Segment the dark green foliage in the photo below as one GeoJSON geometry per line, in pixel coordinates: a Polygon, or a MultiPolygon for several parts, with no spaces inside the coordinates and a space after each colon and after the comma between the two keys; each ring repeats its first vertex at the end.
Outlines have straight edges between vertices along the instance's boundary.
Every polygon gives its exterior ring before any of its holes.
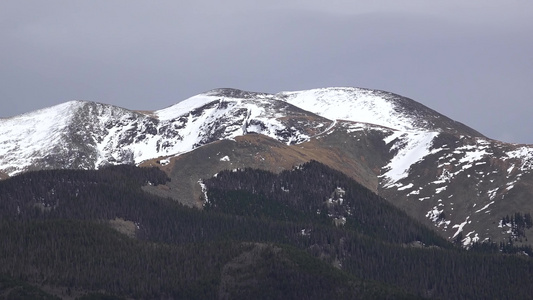
{"type": "Polygon", "coordinates": [[[308,214],[301,212],[287,204],[279,202],[271,201],[263,195],[256,195],[247,191],[239,190],[230,190],[210,189],[208,198],[212,201],[207,203],[204,207],[206,211],[217,211],[240,216],[245,216],[262,219],[270,219],[282,221],[304,221],[309,220],[308,214]]]}
{"type": "Polygon", "coordinates": [[[531,246],[527,245],[515,245],[515,244],[512,239],[507,242],[501,242],[499,246],[499,251],[506,254],[518,254],[530,256],[530,257],[533,256],[533,250],[531,246]]]}
{"type": "Polygon", "coordinates": [[[219,173],[216,177],[206,181],[209,201],[206,205],[206,210],[219,211],[235,214],[259,217],[269,217],[274,220],[320,223],[331,224],[334,217],[346,217],[345,227],[385,241],[400,243],[409,243],[415,241],[419,241],[427,245],[434,245],[442,247],[450,247],[449,243],[427,228],[415,221],[383,199],[345,175],[314,161],[292,171],[285,171],[278,175],[266,171],[249,169],[237,171],[227,171],[219,173]],[[345,192],[342,197],[336,196],[335,192],[338,187],[342,188],[345,192]],[[327,202],[331,198],[342,198],[342,204],[327,202]]]}
{"type": "MultiPolygon", "coordinates": [[[[46,220],[27,223],[9,222],[0,225],[0,230],[9,243],[2,246],[0,257],[9,257],[9,260],[2,260],[1,272],[19,279],[43,284],[64,286],[69,289],[94,290],[104,290],[107,294],[90,294],[87,299],[109,299],[114,294],[146,299],[159,297],[209,299],[217,298],[224,268],[241,255],[245,255],[255,248],[255,244],[225,242],[193,243],[178,245],[154,244],[132,239],[111,230],[105,225],[87,221],[63,220],[46,220]]],[[[357,292],[361,295],[371,295],[376,293],[393,298],[404,293],[379,285],[363,290],[359,281],[296,249],[286,250],[271,246],[261,247],[261,252],[236,270],[247,275],[237,286],[226,286],[228,293],[237,298],[252,296],[258,299],[277,298],[286,295],[296,299],[301,297],[319,299],[323,297],[337,297],[353,299],[353,293],[357,292]]],[[[368,297],[355,297],[362,300],[368,297]]]]}
{"type": "Polygon", "coordinates": [[[80,297],[76,298],[76,300],[120,300],[125,299],[120,297],[98,293],[91,293],[80,297]]]}
{"type": "Polygon", "coordinates": [[[31,285],[26,282],[17,280],[7,276],[0,276],[0,299],[12,300],[25,300],[23,299],[31,300],[57,300],[61,298],[59,298],[49,294],[36,287],[31,285]]]}
{"type": "Polygon", "coordinates": [[[509,215],[505,216],[501,221],[504,226],[510,223],[512,234],[515,240],[522,238],[526,238],[525,230],[530,229],[533,225],[533,221],[530,213],[526,213],[523,215],[518,212],[513,215],[510,218],[509,215]]]}
{"type": "Polygon", "coordinates": [[[130,219],[138,217],[144,214],[138,209],[147,208],[146,200],[157,201],[157,198],[141,192],[141,186],[149,183],[154,184],[165,183],[168,179],[165,174],[158,169],[141,169],[130,166],[115,166],[96,171],[67,170],[41,171],[24,174],[1,182],[0,203],[0,218],[16,218],[20,220],[42,218],[108,219],[122,216],[130,219]]]}
{"type": "Polygon", "coordinates": [[[232,279],[233,284],[227,292],[228,284],[223,283],[221,297],[231,299],[367,299],[412,299],[416,298],[396,289],[392,289],[379,284],[362,282],[349,274],[324,263],[305,252],[290,246],[278,246],[262,244],[256,244],[253,248],[240,257],[245,256],[249,263],[225,269],[225,279],[232,279]]]}
{"type": "Polygon", "coordinates": [[[0,257],[11,257],[2,261],[1,271],[15,278],[52,285],[56,285],[85,290],[104,290],[109,293],[142,298],[152,298],[164,295],[179,298],[214,298],[222,266],[247,247],[234,243],[213,243],[178,245],[152,244],[129,238],[110,229],[107,225],[86,221],[64,220],[53,221],[49,220],[26,223],[16,223],[12,222],[0,224],[2,235],[10,242],[3,245],[0,257]]]}
{"type": "Polygon", "coordinates": [[[526,257],[503,255],[490,244],[474,245],[470,252],[455,247],[344,175],[314,161],[294,171],[277,174],[255,170],[221,173],[215,178],[204,181],[208,189],[208,202],[203,210],[188,208],[143,192],[141,185],[165,183],[168,178],[156,169],[141,169],[130,167],[111,167],[98,171],[45,171],[25,174],[0,182],[0,273],[34,286],[47,285],[66,291],[75,291],[87,299],[143,298],[204,299],[222,298],[297,299],[401,299],[416,296],[446,299],[528,298],[533,281],[533,262],[526,257]],[[131,238],[112,229],[108,221],[117,217],[137,224],[136,238],[131,238]],[[332,219],[346,217],[345,225],[335,225],[332,219]]]}

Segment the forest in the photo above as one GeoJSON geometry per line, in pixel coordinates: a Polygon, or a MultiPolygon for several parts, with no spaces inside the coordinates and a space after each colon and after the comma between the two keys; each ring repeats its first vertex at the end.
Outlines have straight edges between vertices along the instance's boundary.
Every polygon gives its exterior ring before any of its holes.
{"type": "MultiPolygon", "coordinates": [[[[533,261],[524,252],[491,244],[475,245],[468,251],[441,237],[350,178],[317,162],[312,161],[292,170],[276,174],[262,170],[248,169],[225,171],[203,181],[207,190],[203,209],[192,208],[145,192],[142,186],[163,184],[170,179],[159,169],[128,166],[111,166],[96,171],[70,170],[51,170],[26,173],[0,182],[0,299],[225,299],[246,298],[269,299],[322,299],[331,297],[350,299],[527,299],[533,284],[533,261]],[[116,227],[119,222],[130,226],[131,234],[127,234],[116,227]]],[[[516,215],[511,218],[518,229],[529,225],[530,215],[516,215]]]]}

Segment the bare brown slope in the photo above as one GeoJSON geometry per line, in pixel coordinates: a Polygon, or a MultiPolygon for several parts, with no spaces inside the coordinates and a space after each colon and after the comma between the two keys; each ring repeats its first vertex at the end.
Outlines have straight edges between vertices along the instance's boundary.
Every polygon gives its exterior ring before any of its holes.
{"type": "Polygon", "coordinates": [[[350,176],[373,191],[377,191],[380,166],[384,163],[385,154],[375,149],[385,149],[384,144],[380,135],[381,131],[360,131],[348,133],[343,126],[350,123],[340,123],[326,134],[314,138],[307,142],[296,145],[286,145],[264,135],[252,134],[238,137],[234,140],[222,140],[204,146],[190,152],[171,159],[168,165],[162,166],[155,160],[146,162],[142,166],[156,165],[169,174],[171,181],[166,186],[153,187],[149,186],[145,189],[164,197],[170,197],[186,205],[200,207],[202,206],[201,198],[202,194],[200,180],[210,178],[220,171],[247,167],[268,170],[277,173],[294,167],[310,160],[316,160],[342,172],[350,176]]]}

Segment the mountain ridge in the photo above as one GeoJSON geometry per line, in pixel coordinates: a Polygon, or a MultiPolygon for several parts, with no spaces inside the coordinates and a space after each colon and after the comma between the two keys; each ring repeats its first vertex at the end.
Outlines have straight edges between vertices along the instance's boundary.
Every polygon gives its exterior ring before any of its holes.
{"type": "Polygon", "coordinates": [[[63,168],[94,169],[111,164],[155,165],[165,170],[173,178],[165,190],[148,189],[192,206],[201,207],[201,181],[225,169],[256,167],[278,172],[313,159],[319,161],[350,176],[450,239],[458,239],[467,247],[476,241],[520,241],[523,237],[515,235],[511,223],[500,224],[501,218],[518,213],[528,213],[533,207],[528,201],[533,195],[533,146],[506,143],[490,139],[468,126],[450,119],[411,99],[388,92],[358,88],[324,88],[273,94],[249,92],[235,89],[216,89],[192,97],[161,110],[139,112],[90,101],[75,101],[0,121],[0,172],[12,176],[31,170],[63,168]]]}
{"type": "Polygon", "coordinates": [[[415,130],[446,131],[450,129],[456,133],[462,132],[469,135],[482,136],[482,134],[459,122],[452,120],[422,104],[409,98],[389,92],[364,88],[342,87],[334,87],[292,92],[282,92],[275,95],[295,105],[316,113],[320,112],[321,115],[333,120],[340,119],[369,123],[404,131],[409,130],[415,130]],[[353,110],[362,110],[354,114],[353,110]]]}

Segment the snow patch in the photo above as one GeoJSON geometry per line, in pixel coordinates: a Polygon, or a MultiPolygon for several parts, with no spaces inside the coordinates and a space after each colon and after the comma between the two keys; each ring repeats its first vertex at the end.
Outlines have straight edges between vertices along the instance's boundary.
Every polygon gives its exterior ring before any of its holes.
{"type": "Polygon", "coordinates": [[[347,120],[374,124],[399,130],[406,130],[421,129],[414,125],[416,122],[401,112],[392,100],[394,96],[388,93],[378,91],[356,88],[343,87],[341,88],[329,88],[290,92],[283,92],[276,95],[289,103],[316,114],[332,120],[347,120]]]}
{"type": "Polygon", "coordinates": [[[465,225],[469,223],[468,220],[471,217],[467,216],[469,217],[466,217],[465,221],[459,224],[453,225],[452,229],[453,228],[457,228],[457,230],[455,234],[454,234],[452,238],[455,238],[458,234],[462,232],[465,225]]]}
{"type": "Polygon", "coordinates": [[[392,158],[388,165],[383,168],[386,172],[380,176],[385,179],[386,184],[383,186],[386,188],[390,187],[391,185],[408,176],[408,172],[411,166],[422,159],[429,153],[432,142],[439,133],[435,132],[405,132],[400,138],[400,140],[395,143],[391,150],[398,150],[397,154],[392,158]]]}
{"type": "Polygon", "coordinates": [[[463,247],[469,248],[468,247],[472,244],[478,242],[479,242],[480,239],[477,232],[476,234],[475,231],[470,231],[462,241],[463,247]],[[471,233],[472,234],[475,233],[475,235],[474,237],[470,237],[471,233]]]}
{"type": "Polygon", "coordinates": [[[408,185],[398,188],[397,190],[400,191],[412,188],[414,186],[413,183],[409,183],[408,185]]]}
{"type": "Polygon", "coordinates": [[[477,213],[478,213],[486,209],[496,201],[492,201],[480,209],[474,212],[477,213]]]}
{"type": "Polygon", "coordinates": [[[2,159],[0,162],[0,170],[3,170],[11,176],[15,175],[21,172],[23,167],[31,165],[35,156],[43,156],[53,151],[54,147],[61,145],[64,138],[64,132],[67,131],[70,121],[73,117],[75,112],[83,106],[86,102],[82,101],[71,101],[65,103],[6,119],[0,119],[0,156],[2,159]]]}
{"type": "MultiPolygon", "coordinates": [[[[507,152],[506,154],[508,158],[513,159],[517,159],[521,161],[521,166],[519,167],[521,171],[532,170],[533,168],[533,147],[529,146],[522,146],[515,150],[507,152]]],[[[510,170],[508,170],[508,173],[510,173],[510,170]]]]}
{"type": "Polygon", "coordinates": [[[163,121],[167,121],[186,115],[193,110],[201,107],[213,101],[221,99],[221,97],[217,97],[201,94],[189,98],[167,108],[153,112],[159,119],[163,121]]]}
{"type": "Polygon", "coordinates": [[[209,203],[209,201],[207,193],[207,188],[206,186],[201,179],[199,181],[198,179],[198,184],[201,186],[204,202],[203,204],[204,206],[209,203]]]}
{"type": "Polygon", "coordinates": [[[415,195],[419,195],[420,194],[420,190],[415,190],[411,191],[408,195],[407,193],[407,196],[415,195]]]}
{"type": "Polygon", "coordinates": [[[466,150],[474,150],[470,152],[464,152],[464,157],[459,160],[459,164],[467,163],[472,163],[477,161],[481,159],[485,156],[491,154],[488,152],[483,148],[478,148],[475,146],[464,146],[466,147],[459,148],[457,149],[466,150]]]}
{"type": "Polygon", "coordinates": [[[445,190],[446,190],[447,186],[442,186],[444,187],[436,188],[435,190],[435,194],[438,194],[445,190]]]}

